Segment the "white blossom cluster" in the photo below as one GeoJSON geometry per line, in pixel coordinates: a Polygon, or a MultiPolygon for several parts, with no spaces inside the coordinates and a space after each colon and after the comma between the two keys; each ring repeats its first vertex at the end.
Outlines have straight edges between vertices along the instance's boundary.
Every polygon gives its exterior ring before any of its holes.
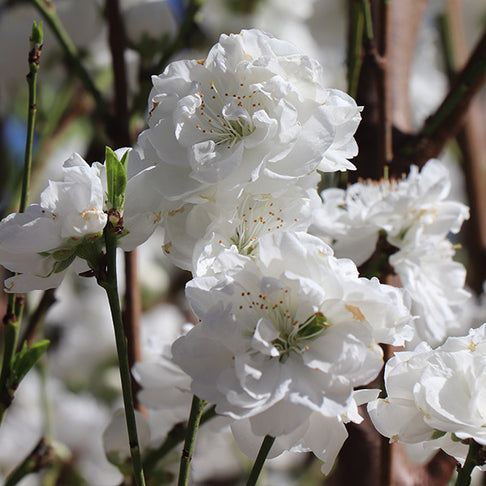
{"type": "MultiPolygon", "coordinates": [[[[17,293],[54,288],[60,284],[69,266],[74,262],[77,272],[87,271],[89,266],[85,263],[96,253],[100,253],[103,246],[103,230],[108,221],[106,196],[107,192],[106,169],[104,165],[97,163],[90,166],[75,152],[63,165],[63,181],[49,181],[48,186],[40,195],[40,203],[30,205],[24,213],[12,213],[0,222],[0,262],[7,269],[18,274],[5,280],[5,288],[7,292],[17,293]]],[[[158,202],[155,194],[144,194],[144,174],[149,168],[136,173],[130,174],[125,194],[124,233],[119,242],[119,246],[125,250],[132,250],[148,238],[160,221],[160,210],[157,210],[158,202]]],[[[121,155],[128,149],[118,149],[117,154],[121,155]]],[[[132,165],[136,165],[136,153],[132,165]]]]}
{"type": "Polygon", "coordinates": [[[352,258],[358,266],[365,263],[374,253],[380,235],[384,236],[389,244],[397,249],[389,258],[389,262],[412,298],[413,302],[412,311],[417,317],[415,321],[416,335],[411,347],[423,340],[436,347],[450,335],[462,335],[465,331],[458,316],[470,294],[464,289],[466,270],[462,264],[453,260],[455,252],[454,246],[447,238],[448,233],[458,233],[464,220],[469,217],[469,210],[463,203],[447,200],[451,185],[449,172],[439,160],[430,160],[420,172],[413,165],[408,177],[398,180],[385,179],[379,182],[368,180],[351,185],[345,190],[334,188],[323,191],[323,207],[314,213],[312,232],[331,244],[338,256],[352,258]]]}
{"type": "Polygon", "coordinates": [[[334,258],[331,248],[319,238],[306,234],[313,212],[321,205],[317,191],[318,171],[341,171],[355,168],[348,159],[358,152],[353,136],[360,119],[360,109],[346,93],[324,87],[321,66],[289,44],[254,29],[235,35],[223,35],[204,60],[174,62],[159,76],[153,77],[154,87],[150,96],[149,128],[139,136],[139,149],[143,163],[156,162],[149,179],[164,201],[165,252],[178,265],[193,272],[194,278],[186,287],[186,295],[200,322],[172,345],[173,361],[192,378],[191,392],[217,406],[215,411],[232,419],[233,434],[242,449],[253,458],[264,436],[277,437],[270,456],[279,455],[283,450],[312,451],[324,462],[323,471],[328,473],[347,434],[344,423],[361,421],[357,407],[377,396],[377,390],[354,390],[375,378],[384,363],[379,342],[400,345],[413,337],[409,304],[402,290],[360,277],[352,260],[334,258]]]}
{"type": "MultiPolygon", "coordinates": [[[[413,166],[407,179],[376,182],[362,181],[345,190],[327,189],[320,199],[317,188],[321,172],[349,171],[358,149],[353,135],[359,123],[361,109],[346,93],[326,87],[321,65],[291,44],[257,30],[243,30],[240,34],[222,35],[205,59],[172,62],[160,76],[154,76],[149,102],[148,128],[140,134],[136,148],[116,151],[119,159],[130,149],[127,180],[118,246],[129,251],[145,241],[159,224],[163,226],[163,250],[178,267],[191,271],[194,278],[186,285],[186,296],[199,322],[177,339],[169,350],[166,346],[134,369],[143,387],[139,399],[150,408],[170,408],[172,417],[163,419],[164,433],[188,412],[190,392],[214,405],[244,453],[254,458],[265,435],[277,438],[268,457],[276,457],[284,451],[312,451],[323,463],[322,472],[328,474],[347,435],[345,423],[362,421],[357,407],[371,401],[369,409],[378,430],[391,438],[429,450],[440,447],[461,458],[455,438],[473,438],[483,444],[484,415],[474,379],[482,380],[484,327],[465,338],[450,338],[439,350],[431,350],[453,333],[462,333],[457,314],[467,298],[464,266],[452,260],[454,248],[446,238],[449,232],[457,233],[469,210],[464,205],[446,200],[450,185],[448,174],[439,161],[430,161],[420,172],[413,166]],[[398,250],[388,259],[407,291],[360,276],[357,268],[372,256],[380,236],[398,250]],[[389,398],[376,401],[379,391],[364,388],[379,374],[384,362],[380,343],[410,347],[426,339],[414,352],[399,353],[389,362],[385,376],[389,398]],[[453,393],[450,383],[460,386],[465,409],[474,408],[474,418],[468,421],[442,402],[453,393]],[[462,362],[467,362],[470,375],[464,376],[462,362]],[[171,390],[161,398],[162,388],[171,390]]],[[[63,181],[51,181],[37,203],[0,221],[0,263],[17,274],[5,281],[7,291],[15,293],[58,286],[70,264],[83,273],[94,253],[103,254],[103,231],[109,220],[107,169],[102,163],[90,166],[76,153],[63,164],[63,181]]],[[[105,434],[105,445],[115,462],[124,462],[117,418],[105,434]]]]}
{"type": "Polygon", "coordinates": [[[409,452],[418,462],[426,462],[437,449],[442,449],[463,463],[469,448],[461,441],[473,438],[478,444],[486,445],[485,423],[486,415],[484,396],[485,392],[486,348],[486,323],[479,328],[471,330],[466,337],[449,337],[443,345],[433,350],[424,342],[413,351],[400,352],[388,361],[385,370],[385,381],[387,397],[369,403],[368,408],[371,418],[378,431],[392,441],[407,444],[409,452]]]}

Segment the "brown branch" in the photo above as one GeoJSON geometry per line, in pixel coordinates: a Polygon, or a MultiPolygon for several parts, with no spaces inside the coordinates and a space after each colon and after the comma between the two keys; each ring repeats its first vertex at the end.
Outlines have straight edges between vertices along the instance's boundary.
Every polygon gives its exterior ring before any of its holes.
{"type": "Polygon", "coordinates": [[[393,157],[392,136],[392,103],[389,80],[390,75],[389,72],[389,45],[391,28],[390,21],[390,15],[391,3],[383,1],[379,5],[381,27],[378,32],[378,46],[379,58],[376,62],[377,89],[379,94],[383,97],[383,101],[379,105],[379,131],[379,170],[383,175],[385,166],[389,165],[393,157]]]}
{"type": "Polygon", "coordinates": [[[401,0],[392,0],[390,23],[393,27],[390,33],[390,40],[387,48],[389,61],[390,95],[393,102],[391,107],[393,126],[405,133],[410,133],[412,129],[409,89],[409,80],[418,31],[425,11],[426,0],[416,0],[412,2],[408,2],[401,0]]]}
{"type": "Polygon", "coordinates": [[[437,157],[441,153],[447,142],[457,134],[464,120],[465,115],[473,98],[479,91],[486,80],[486,31],[485,31],[465,66],[457,76],[449,92],[442,103],[433,115],[428,118],[420,132],[401,148],[394,161],[397,167],[407,166],[412,163],[422,166],[431,158],[437,157]]]}
{"type": "MultiPolygon", "coordinates": [[[[126,280],[125,303],[125,308],[123,312],[123,320],[128,346],[128,357],[131,368],[137,362],[141,361],[142,357],[141,353],[140,332],[141,304],[140,287],[138,278],[137,263],[137,254],[135,250],[130,252],[125,252],[125,272],[126,280]]],[[[137,398],[137,394],[141,387],[132,377],[131,383],[135,406],[139,411],[144,412],[144,410],[137,398]]]]}
{"type": "Polygon", "coordinates": [[[125,53],[127,44],[124,25],[119,6],[118,0],[107,0],[105,5],[108,24],[108,37],[111,54],[114,80],[114,92],[113,115],[112,126],[107,127],[110,136],[115,143],[117,147],[130,146],[128,100],[128,87],[125,60],[125,53]]]}
{"type": "MultiPolygon", "coordinates": [[[[470,260],[475,263],[469,267],[467,276],[469,285],[479,294],[482,290],[482,284],[486,277],[486,193],[485,168],[486,144],[483,136],[486,128],[481,113],[481,107],[478,99],[471,104],[469,112],[465,116],[464,123],[457,136],[457,140],[462,155],[467,192],[469,198],[470,218],[464,225],[465,235],[465,242],[470,260]]],[[[466,36],[464,31],[463,4],[462,0],[448,0],[447,7],[447,15],[443,17],[442,28],[442,35],[444,39],[447,70],[451,80],[458,69],[463,66],[467,58],[466,36]]]]}
{"type": "MultiPolygon", "coordinates": [[[[396,99],[400,100],[399,107],[408,106],[408,78],[403,79],[403,75],[408,75],[418,26],[425,4],[423,0],[418,1],[413,15],[409,15],[405,3],[398,0],[387,2],[362,0],[363,11],[365,12],[364,29],[364,53],[357,93],[357,103],[364,106],[362,115],[363,119],[356,134],[356,139],[360,148],[360,152],[355,160],[358,170],[355,174],[350,174],[351,182],[360,177],[378,179],[383,177],[385,166],[389,165],[393,157],[393,127],[403,127],[403,115],[397,124],[396,120],[401,112],[394,107],[396,99]],[[365,18],[371,15],[373,21],[370,29],[370,21],[365,18]],[[396,84],[399,79],[400,85],[396,84]]],[[[358,7],[350,0],[354,11],[358,7]]]]}

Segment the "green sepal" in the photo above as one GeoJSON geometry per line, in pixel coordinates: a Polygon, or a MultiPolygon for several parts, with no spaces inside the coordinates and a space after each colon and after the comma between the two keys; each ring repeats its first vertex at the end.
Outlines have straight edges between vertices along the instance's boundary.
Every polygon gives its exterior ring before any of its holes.
{"type": "Polygon", "coordinates": [[[461,442],[464,440],[458,437],[453,433],[452,432],[451,437],[452,441],[457,442],[461,442]]]}
{"type": "Polygon", "coordinates": [[[111,148],[106,147],[106,166],[108,197],[108,210],[113,209],[117,210],[121,213],[123,209],[124,197],[127,181],[126,167],[129,155],[129,151],[127,150],[120,161],[111,148]]]}
{"type": "Polygon", "coordinates": [[[27,348],[27,344],[25,341],[21,350],[12,358],[11,371],[9,378],[9,383],[10,387],[15,388],[46,351],[49,344],[49,340],[42,340],[27,348]]]}
{"type": "Polygon", "coordinates": [[[68,248],[64,248],[66,249],[61,249],[54,251],[51,255],[56,262],[62,262],[70,258],[73,254],[73,250],[68,248]]]}
{"type": "Polygon", "coordinates": [[[56,261],[53,267],[53,271],[51,273],[57,274],[62,272],[68,268],[74,260],[75,258],[75,254],[71,252],[68,257],[63,260],[60,261],[56,261]]]}
{"type": "Polygon", "coordinates": [[[440,438],[447,434],[446,433],[445,431],[435,430],[434,431],[431,436],[431,440],[439,439],[440,438]]]}
{"type": "Polygon", "coordinates": [[[87,238],[84,239],[81,243],[77,245],[74,251],[76,256],[86,261],[91,269],[97,271],[99,270],[104,252],[103,251],[104,243],[103,234],[101,232],[95,235],[91,235],[87,238]]]}

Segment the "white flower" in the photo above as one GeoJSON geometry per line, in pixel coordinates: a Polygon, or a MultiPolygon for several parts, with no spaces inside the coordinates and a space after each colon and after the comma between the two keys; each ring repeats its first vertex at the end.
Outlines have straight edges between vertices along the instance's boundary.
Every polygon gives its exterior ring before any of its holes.
{"type": "Polygon", "coordinates": [[[90,166],[76,153],[63,164],[63,181],[49,181],[48,187],[42,192],[40,204],[29,205],[25,213],[13,213],[0,222],[0,263],[9,270],[21,274],[10,278],[5,281],[6,291],[20,293],[35,289],[44,289],[56,287],[62,279],[65,269],[74,261],[79,245],[99,238],[107,220],[104,210],[104,195],[98,169],[90,166]]]}
{"type": "Polygon", "coordinates": [[[421,459],[426,460],[435,449],[442,448],[463,463],[467,449],[465,445],[456,443],[458,440],[471,438],[482,445],[486,445],[486,433],[484,427],[486,421],[485,394],[486,358],[486,324],[479,329],[471,330],[467,336],[450,338],[440,347],[434,350],[424,343],[414,351],[398,353],[387,363],[385,371],[385,381],[388,397],[369,403],[368,408],[371,418],[378,431],[392,440],[418,446],[426,453],[421,459]]]}
{"type": "Polygon", "coordinates": [[[465,219],[469,218],[469,210],[464,204],[446,199],[450,191],[451,184],[448,170],[439,160],[430,160],[419,173],[416,166],[412,166],[408,177],[402,180],[364,181],[352,185],[345,191],[338,189],[328,189],[322,193],[324,201],[322,212],[316,213],[312,232],[328,241],[332,242],[338,256],[349,257],[360,264],[367,260],[373,253],[380,230],[385,230],[388,242],[399,248],[409,245],[413,245],[425,237],[445,238],[449,232],[457,233],[465,219]]]}
{"type": "MultiPolygon", "coordinates": [[[[362,419],[358,412],[358,406],[376,398],[380,390],[361,390],[355,391],[346,413],[335,417],[329,417],[313,411],[302,425],[289,434],[277,436],[275,441],[267,457],[270,459],[278,456],[288,449],[292,452],[305,452],[312,451],[323,463],[321,470],[326,476],[331,470],[338,454],[348,435],[345,424],[349,422],[361,423],[362,419]]],[[[264,436],[256,435],[251,426],[250,420],[242,419],[232,423],[231,428],[234,436],[241,450],[251,458],[255,459],[264,436]]]]}
{"type": "Polygon", "coordinates": [[[149,128],[140,137],[139,142],[146,156],[157,162],[160,190],[163,196],[170,200],[183,199],[187,202],[198,202],[200,195],[211,196],[214,184],[223,182],[227,188],[241,187],[262,178],[286,180],[301,177],[318,168],[329,171],[355,168],[346,159],[352,151],[347,142],[359,123],[359,109],[351,98],[343,93],[326,89],[322,84],[321,68],[317,62],[304,55],[290,43],[276,39],[258,30],[248,30],[236,35],[223,35],[204,61],[178,61],[170,64],[162,75],[153,78],[149,123],[149,128]],[[333,153],[331,159],[326,159],[326,152],[332,145],[333,153]],[[342,152],[342,157],[338,157],[335,152],[342,152]]]}
{"type": "Polygon", "coordinates": [[[356,268],[350,260],[338,260],[333,257],[331,249],[316,238],[304,233],[270,233],[260,238],[258,256],[253,259],[228,251],[220,253],[216,263],[222,269],[219,274],[196,278],[187,285],[186,293],[201,322],[184,337],[175,342],[172,349],[175,362],[193,378],[192,391],[200,397],[216,404],[216,411],[236,419],[249,418],[255,434],[277,436],[290,433],[303,424],[313,411],[327,417],[335,417],[347,412],[352,401],[353,387],[366,384],[377,374],[382,365],[382,352],[373,339],[373,323],[368,321],[367,314],[372,315],[373,297],[366,301],[366,283],[358,277],[356,268]]]}
{"type": "MultiPolygon", "coordinates": [[[[176,265],[200,275],[206,272],[219,251],[233,247],[239,253],[246,255],[254,255],[258,250],[258,240],[262,235],[277,231],[306,231],[311,221],[312,211],[319,207],[320,199],[315,188],[305,190],[299,185],[291,185],[285,193],[274,197],[270,194],[256,196],[243,191],[237,199],[223,195],[218,199],[208,201],[204,204],[186,204],[179,209],[168,211],[165,221],[164,248],[167,254],[176,265]]],[[[315,177],[310,178],[314,183],[315,177]]]]}
{"type": "Polygon", "coordinates": [[[414,322],[415,332],[415,339],[407,346],[411,349],[423,340],[435,347],[442,343],[448,336],[461,335],[467,330],[461,316],[464,308],[471,296],[469,292],[464,289],[466,274],[466,270],[462,263],[452,260],[455,252],[452,244],[447,240],[438,240],[429,238],[414,246],[410,245],[392,255],[389,260],[404,287],[410,295],[412,300],[412,313],[417,316],[414,322]]]}

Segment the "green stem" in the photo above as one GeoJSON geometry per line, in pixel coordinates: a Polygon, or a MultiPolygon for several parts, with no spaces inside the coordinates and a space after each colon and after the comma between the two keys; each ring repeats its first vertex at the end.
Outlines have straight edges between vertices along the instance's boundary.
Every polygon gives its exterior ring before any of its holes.
{"type": "MultiPolygon", "coordinates": [[[[168,435],[165,441],[156,449],[150,450],[143,459],[143,466],[145,471],[151,470],[156,466],[157,462],[163,458],[180,443],[183,441],[187,433],[187,427],[176,426],[168,435]]],[[[212,406],[202,414],[199,425],[201,426],[216,416],[215,406],[212,406]]]]}
{"type": "Polygon", "coordinates": [[[370,41],[374,39],[373,26],[371,10],[370,0],[362,0],[362,8],[364,19],[364,31],[366,39],[370,41]]]}
{"type": "Polygon", "coordinates": [[[194,395],[193,397],[184,446],[182,451],[179,474],[178,486],[187,486],[189,479],[190,465],[195,444],[195,441],[201,418],[203,410],[207,402],[198,398],[194,395]]]}
{"type": "Polygon", "coordinates": [[[65,52],[69,61],[74,68],[86,89],[92,96],[95,102],[98,111],[102,117],[108,117],[109,113],[108,106],[97,88],[88,72],[80,61],[81,56],[62,24],[56,12],[53,2],[48,2],[45,0],[29,0],[43,16],[46,22],[48,23],[65,52]]]}
{"type": "Polygon", "coordinates": [[[455,486],[469,486],[471,482],[471,475],[474,468],[479,464],[477,459],[478,453],[483,447],[472,439],[469,439],[469,447],[468,454],[465,461],[464,465],[458,469],[458,475],[456,481],[455,486]]]}
{"type": "Polygon", "coordinates": [[[20,322],[15,313],[15,305],[16,303],[15,294],[9,294],[7,312],[3,320],[3,342],[2,359],[0,377],[0,425],[7,409],[10,405],[13,399],[14,390],[11,390],[8,384],[8,380],[11,370],[11,363],[14,356],[19,332],[20,322]]]}
{"type": "MultiPolygon", "coordinates": [[[[24,158],[24,165],[21,198],[18,212],[24,212],[28,203],[29,188],[32,163],[33,143],[36,113],[37,91],[37,74],[39,67],[43,38],[42,27],[34,22],[32,28],[30,39],[30,49],[28,57],[29,71],[27,78],[29,90],[28,124],[24,158]]],[[[15,354],[24,304],[24,298],[19,298],[14,294],[9,294],[6,313],[3,320],[4,330],[4,339],[0,377],[0,425],[6,410],[12,401],[15,390],[11,389],[8,382],[11,371],[11,363],[15,354]]]]}
{"type": "Polygon", "coordinates": [[[106,248],[107,266],[107,276],[105,281],[99,281],[100,285],[105,288],[109,302],[114,328],[121,380],[130,449],[134,472],[135,482],[136,486],[144,486],[145,482],[141,460],[141,454],[136,427],[134,403],[131,386],[131,377],[127,349],[127,344],[124,329],[118,292],[116,268],[116,258],[117,236],[109,223],[104,232],[106,248]]]}
{"type": "Polygon", "coordinates": [[[275,440],[275,438],[271,436],[267,435],[264,439],[261,446],[254,464],[247,482],[245,486],[255,486],[262,469],[265,461],[275,440]]]}
{"type": "Polygon", "coordinates": [[[24,157],[24,165],[21,198],[19,212],[24,212],[27,206],[28,202],[30,179],[32,163],[34,132],[35,122],[37,110],[37,74],[39,67],[39,59],[42,49],[42,44],[34,42],[31,36],[31,50],[29,53],[29,73],[27,79],[29,90],[29,97],[28,118],[26,142],[24,157]]]}

